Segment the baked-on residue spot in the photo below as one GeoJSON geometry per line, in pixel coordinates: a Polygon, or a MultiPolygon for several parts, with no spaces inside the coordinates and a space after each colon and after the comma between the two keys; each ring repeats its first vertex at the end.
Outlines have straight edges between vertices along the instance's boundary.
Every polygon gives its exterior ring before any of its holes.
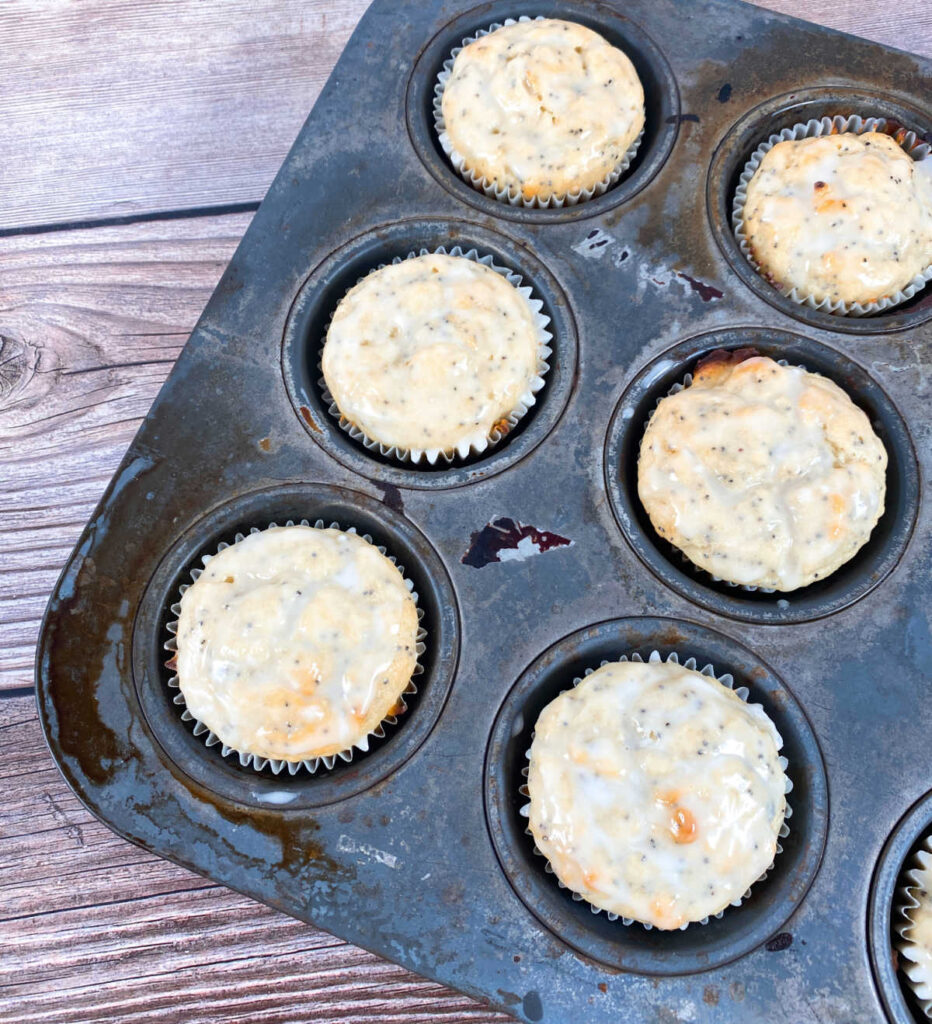
{"type": "Polygon", "coordinates": [[[712,915],[739,899],[772,863],[785,813],[786,778],[779,758],[780,736],[761,707],[747,704],[718,680],[670,662],[616,662],[603,666],[549,703],[536,721],[528,779],[530,802],[529,823],[535,842],[565,885],[595,906],[667,930],[712,915]]]}
{"type": "Polygon", "coordinates": [[[446,131],[455,153],[463,158],[466,169],[522,198],[543,200],[595,187],[619,167],[644,125],[644,91],[630,58],[595,32],[577,23],[545,18],[505,26],[468,44],[457,56],[443,93],[442,108],[446,131]]]}
{"type": "Polygon", "coordinates": [[[834,382],[797,366],[784,366],[744,348],[735,353],[715,353],[698,363],[691,386],[662,399],[647,424],[638,459],[638,495],[657,533],[713,576],[741,585],[790,591],[824,578],[848,561],[867,541],[884,508],[887,454],[866,416],[834,382]]]}
{"type": "Polygon", "coordinates": [[[210,558],[198,580],[183,594],[178,626],[176,663],[179,685],[189,712],[235,750],[268,758],[296,761],[335,754],[358,743],[386,717],[410,681],[415,666],[418,625],[416,605],[397,566],[361,536],[334,529],[291,526],[254,533],[210,558]]]}
{"type": "Polygon", "coordinates": [[[534,526],[522,524],[508,517],[498,517],[471,535],[469,548],[461,559],[462,564],[478,568],[494,563],[512,560],[522,560],[537,554],[541,554],[554,548],[572,545],[572,540],[552,532],[539,530],[534,526]]]}
{"type": "Polygon", "coordinates": [[[383,267],[364,278],[339,302],[328,331],[322,359],[323,376],[342,416],[372,440],[398,449],[468,453],[469,445],[482,443],[521,403],[532,404],[541,352],[535,313],[526,297],[500,273],[469,258],[440,254],[428,254],[383,267]]]}
{"type": "Polygon", "coordinates": [[[847,133],[781,141],[767,152],[748,185],[743,217],[745,234],[752,254],[766,277],[785,292],[797,288],[799,295],[848,303],[868,303],[895,294],[932,263],[932,180],[893,138],[876,131],[861,134],[847,133]]]}

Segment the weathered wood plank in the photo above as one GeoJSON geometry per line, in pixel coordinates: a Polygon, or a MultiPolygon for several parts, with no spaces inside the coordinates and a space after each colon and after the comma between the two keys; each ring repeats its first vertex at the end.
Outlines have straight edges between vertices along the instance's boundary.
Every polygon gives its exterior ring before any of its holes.
{"type": "Polygon", "coordinates": [[[0,229],[261,200],[368,0],[303,0],[299,5],[275,0],[225,0],[220,4],[183,0],[83,0],[79,4],[34,0],[5,0],[0,9],[0,152],[6,154],[0,178],[0,229]]]}
{"type": "MultiPolygon", "coordinates": [[[[0,177],[0,229],[259,201],[266,190],[366,5],[368,0],[306,0],[297,6],[278,0],[227,0],[221,5],[192,0],[86,0],[73,4],[39,0],[6,0],[0,9],[0,152],[7,154],[0,177]]],[[[866,0],[768,0],[762,5],[932,57],[932,7],[924,0],[870,2],[866,0]]]]}
{"type": "Polygon", "coordinates": [[[760,6],[898,48],[903,49],[932,58],[932,6],[925,0],[907,0],[901,3],[890,0],[750,0],[760,6]]]}
{"type": "Polygon", "coordinates": [[[31,698],[0,699],[0,787],[5,795],[0,810],[0,929],[5,941],[0,964],[0,1022],[7,1024],[67,1024],[111,1021],[165,1024],[217,1024],[246,1020],[274,1024],[309,1022],[471,1022],[506,1021],[470,1000],[155,857],[117,838],[85,811],[66,786],[46,751],[31,698]]]}
{"type": "Polygon", "coordinates": [[[31,683],[34,646],[44,605],[70,550],[180,350],[251,218],[243,214],[0,239],[0,521],[0,690],[31,683]]]}

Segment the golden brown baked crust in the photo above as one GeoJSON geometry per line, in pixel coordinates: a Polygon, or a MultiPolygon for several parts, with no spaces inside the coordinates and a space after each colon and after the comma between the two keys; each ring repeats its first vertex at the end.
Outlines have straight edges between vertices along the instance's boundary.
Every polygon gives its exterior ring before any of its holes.
{"type": "Polygon", "coordinates": [[[450,145],[465,163],[465,169],[524,199],[544,199],[596,187],[620,164],[644,126],[644,93],[631,60],[594,31],[576,23],[555,19],[540,19],[505,26],[468,44],[457,56],[442,96],[442,110],[450,145]]]}
{"type": "Polygon", "coordinates": [[[887,454],[864,412],[832,381],[798,367],[781,365],[763,356],[744,358],[712,358],[698,365],[691,386],[662,400],[649,420],[641,445],[638,466],[638,495],[658,533],[713,576],[741,585],[791,591],[829,575],[861,549],[883,511],[887,454]]]}
{"type": "Polygon", "coordinates": [[[896,294],[932,263],[932,177],[917,170],[917,163],[889,136],[876,132],[835,134],[779,142],[766,153],[748,185],[743,217],[744,231],[751,253],[764,275],[782,290],[823,301],[866,304],[896,294]]]}

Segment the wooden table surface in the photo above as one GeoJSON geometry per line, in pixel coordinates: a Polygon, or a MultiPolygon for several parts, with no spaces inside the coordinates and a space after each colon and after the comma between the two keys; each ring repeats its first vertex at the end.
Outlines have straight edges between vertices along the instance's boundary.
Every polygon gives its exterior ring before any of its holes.
{"type": "MultiPolygon", "coordinates": [[[[47,597],[77,537],[168,372],[364,8],[367,0],[0,0],[0,779],[0,1022],[47,1024],[101,1021],[297,1024],[304,1022],[483,1022],[507,1020],[466,998],[151,855],[116,837],[84,810],[63,782],[44,745],[34,707],[32,656],[47,597]]],[[[770,0],[764,5],[932,57],[932,5],[926,0],[770,0]]]]}

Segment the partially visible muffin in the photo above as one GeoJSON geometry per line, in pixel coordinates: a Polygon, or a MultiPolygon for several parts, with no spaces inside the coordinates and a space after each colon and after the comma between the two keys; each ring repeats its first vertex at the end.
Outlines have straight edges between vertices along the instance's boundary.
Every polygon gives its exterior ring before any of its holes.
{"type": "Polygon", "coordinates": [[[537,721],[529,759],[529,827],[536,843],[563,884],[598,908],[662,929],[674,929],[715,914],[739,899],[772,864],[785,815],[787,782],[779,751],[782,742],[774,725],[759,706],[748,705],[718,680],[671,662],[618,662],[605,665],[548,704],[537,721]]]}
{"type": "Polygon", "coordinates": [[[832,381],[797,366],[783,366],[748,349],[730,353],[720,351],[699,363],[690,386],[661,400],[646,426],[638,461],[638,495],[657,533],[682,551],[693,563],[718,578],[741,585],[791,591],[826,577],[854,556],[867,541],[884,509],[887,454],[864,412],[832,381]]]}
{"type": "Polygon", "coordinates": [[[358,744],[388,716],[407,687],[417,663],[418,616],[415,601],[397,565],[361,536],[336,529],[289,526],[257,532],[216,554],[182,597],[177,633],[177,679],[189,713],[235,751],[264,758],[297,762],[336,754],[358,744]]]}
{"type": "Polygon", "coordinates": [[[591,189],[604,182],[625,159],[644,127],[644,91],[631,60],[597,33],[581,24],[555,19],[523,20],[500,28],[469,43],[457,54],[442,96],[442,112],[449,144],[463,163],[463,170],[526,200],[543,200],[591,189]]]}
{"type": "Polygon", "coordinates": [[[763,272],[779,289],[823,301],[868,304],[896,294],[932,264],[932,177],[919,171],[916,163],[894,139],[880,132],[834,134],[779,142],[766,153],[748,185],[742,225],[751,253],[763,272]]]}
{"type": "Polygon", "coordinates": [[[925,840],[923,847],[915,856],[914,866],[906,872],[906,884],[900,892],[903,920],[896,925],[900,937],[898,947],[901,954],[900,966],[917,998],[923,1012],[932,1019],[932,837],[925,840]]]}
{"type": "Polygon", "coordinates": [[[508,417],[524,403],[533,403],[532,392],[540,387],[541,338],[531,302],[497,271],[466,257],[430,253],[386,266],[365,277],[341,299],[329,327],[322,357],[323,378],[342,416],[372,441],[401,450],[439,451],[467,455],[472,446],[484,446],[492,431],[508,432],[508,417]]]}

